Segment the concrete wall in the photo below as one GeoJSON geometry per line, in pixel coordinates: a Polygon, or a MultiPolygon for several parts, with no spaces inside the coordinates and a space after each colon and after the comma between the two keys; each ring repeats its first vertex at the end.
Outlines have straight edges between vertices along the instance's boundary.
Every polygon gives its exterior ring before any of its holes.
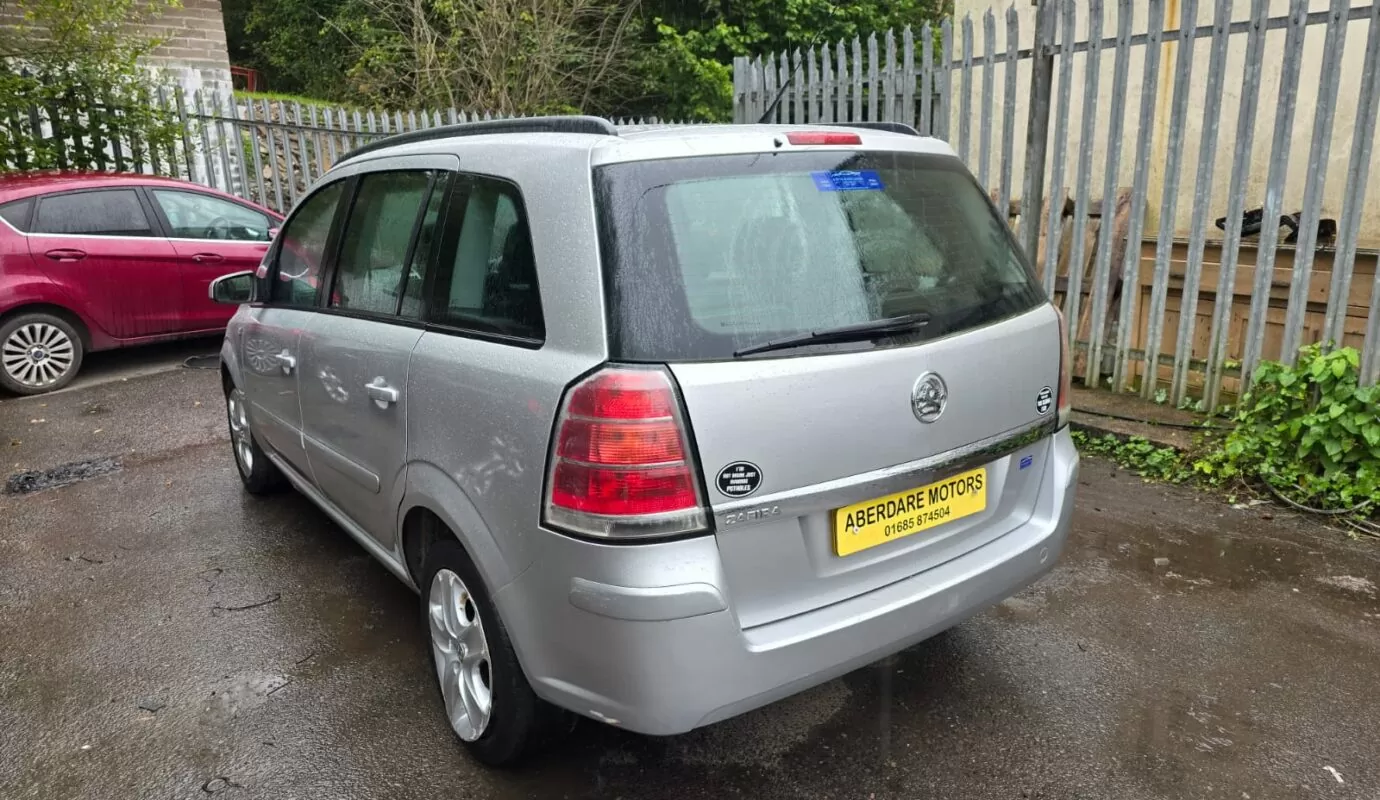
{"type": "MultiPolygon", "coordinates": [[[[1323,217],[1339,218],[1356,117],[1362,58],[1369,25],[1362,21],[1347,23],[1322,206],[1323,217]]],[[[1074,184],[1083,115],[1088,111],[1095,115],[1091,183],[1093,195],[1100,195],[1108,154],[1108,123],[1112,114],[1114,49],[1104,49],[1098,64],[1100,87],[1095,104],[1083,99],[1089,59],[1084,52],[1074,55],[1063,185],[1074,184]]],[[[1290,157],[1283,202],[1285,214],[1301,210],[1323,57],[1325,24],[1306,27],[1296,113],[1289,142],[1290,157]]],[[[1241,137],[1237,130],[1247,35],[1230,35],[1223,84],[1218,137],[1207,145],[1216,153],[1209,207],[1209,237],[1221,235],[1210,221],[1225,215],[1233,155],[1241,137]]],[[[1200,156],[1211,39],[1194,39],[1175,221],[1176,236],[1187,236],[1193,213],[1193,195],[1200,156]]],[[[1267,31],[1259,102],[1246,189],[1246,209],[1261,207],[1263,203],[1274,131],[1286,30],[1267,31]]],[[[1147,236],[1157,232],[1170,140],[1169,126],[1178,43],[1162,45],[1150,152],[1147,236]]],[[[1118,184],[1130,187],[1134,173],[1135,141],[1139,131],[1145,46],[1134,46],[1130,55],[1118,184]]],[[[997,14],[997,50],[1006,50],[1005,4],[994,0],[956,0],[956,19],[973,14],[975,53],[983,53],[982,15],[990,8],[997,14]]],[[[1020,62],[1016,105],[1015,174],[1024,169],[1024,133],[1028,110],[1030,61],[1020,62]]],[[[991,183],[996,185],[1002,121],[1003,65],[995,65],[991,183]]],[[[982,69],[974,67],[969,165],[977,166],[982,69]]],[[[1380,247],[1380,203],[1367,203],[1358,242],[1363,247],[1380,247]]],[[[1020,47],[1032,45],[1036,6],[1023,0],[1014,5],[1020,22],[1020,47]]],[[[1164,29],[1178,29],[1183,0],[1166,0],[1164,29]]],[[[1134,0],[1132,34],[1146,31],[1148,12],[1145,1],[1134,0]]],[[[1370,165],[1370,197],[1380,193],[1380,147],[1374,149],[1370,165]]],[[[1116,36],[1117,2],[1109,2],[1103,16],[1103,37],[1116,36]]],[[[1077,2],[1077,40],[1087,40],[1089,23],[1087,2],[1077,2]]],[[[950,139],[957,145],[960,81],[955,73],[950,139]]],[[[1196,25],[1211,25],[1214,9],[1212,0],[1199,0],[1196,25]]],[[[1250,0],[1232,0],[1231,20],[1244,21],[1250,17],[1250,0]]],[[[1288,0],[1269,0],[1271,18],[1288,14],[1288,0]]],[[[961,27],[955,26],[954,58],[961,57],[961,27]]],[[[1328,0],[1310,0],[1309,11],[1326,11],[1328,0]]],[[[1052,130],[1057,112],[1059,62],[1057,58],[1052,130]]],[[[1362,128],[1370,135],[1373,119],[1362,128]]]]}

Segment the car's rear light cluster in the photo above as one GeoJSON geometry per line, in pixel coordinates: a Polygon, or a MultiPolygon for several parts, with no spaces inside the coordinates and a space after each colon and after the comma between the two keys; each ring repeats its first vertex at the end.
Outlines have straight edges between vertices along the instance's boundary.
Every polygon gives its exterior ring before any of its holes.
{"type": "Polygon", "coordinates": [[[1057,423],[1060,428],[1065,427],[1070,421],[1072,402],[1072,384],[1071,380],[1072,364],[1070,354],[1068,326],[1063,312],[1056,307],[1059,320],[1060,348],[1060,379],[1057,402],[1057,423]]]}
{"type": "Polygon", "coordinates": [[[632,538],[683,534],[707,530],[707,518],[699,485],[697,464],[691,451],[686,423],[676,388],[664,368],[607,367],[569,388],[556,420],[544,509],[544,523],[575,534],[607,538],[632,538]]]}

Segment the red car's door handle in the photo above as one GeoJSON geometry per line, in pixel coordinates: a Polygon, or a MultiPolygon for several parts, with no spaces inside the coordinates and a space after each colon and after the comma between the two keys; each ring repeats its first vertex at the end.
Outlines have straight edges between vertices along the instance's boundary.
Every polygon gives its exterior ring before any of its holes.
{"type": "Polygon", "coordinates": [[[80,261],[86,257],[86,253],[82,250],[66,248],[48,250],[45,254],[49,259],[61,262],[69,262],[80,261]]]}
{"type": "Polygon", "coordinates": [[[224,256],[216,253],[197,253],[191,257],[194,262],[199,263],[218,263],[224,261],[224,256]]]}

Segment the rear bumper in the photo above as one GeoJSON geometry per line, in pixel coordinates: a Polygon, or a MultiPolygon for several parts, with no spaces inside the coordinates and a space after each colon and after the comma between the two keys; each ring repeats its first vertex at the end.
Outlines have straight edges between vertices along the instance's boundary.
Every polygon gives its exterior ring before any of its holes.
{"type": "Polygon", "coordinates": [[[680,733],[748,711],[860,667],[926,639],[1026,587],[1054,566],[1068,536],[1079,460],[1066,428],[1055,435],[1034,513],[1026,523],[986,545],[910,578],[814,611],[744,630],[735,617],[713,536],[656,545],[611,546],[585,542],[546,532],[542,558],[495,597],[533,688],[541,697],[570,710],[642,733],[662,735],[680,733]]]}

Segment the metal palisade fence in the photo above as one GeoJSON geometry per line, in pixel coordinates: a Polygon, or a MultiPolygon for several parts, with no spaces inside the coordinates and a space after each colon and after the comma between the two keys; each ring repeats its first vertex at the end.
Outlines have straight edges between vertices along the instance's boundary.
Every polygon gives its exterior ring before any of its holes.
{"type": "MultiPolygon", "coordinates": [[[[228,192],[286,214],[301,195],[335,163],[353,149],[386,136],[449,124],[507,118],[511,115],[448,109],[393,111],[334,106],[232,94],[228,91],[201,90],[187,91],[180,85],[169,85],[154,92],[147,102],[176,118],[180,134],[170,145],[123,141],[103,133],[98,121],[103,115],[119,115],[124,109],[96,103],[77,114],[34,106],[21,120],[36,136],[57,142],[59,167],[140,172],[181,178],[228,192]]],[[[8,159],[0,154],[0,171],[29,169],[23,153],[12,153],[8,159]]],[[[676,124],[641,118],[613,120],[619,126],[676,124]]]]}
{"type": "MultiPolygon", "coordinates": [[[[182,117],[185,134],[177,158],[167,159],[156,171],[218,188],[286,213],[316,180],[353,149],[386,136],[445,125],[476,121],[508,118],[513,115],[447,109],[392,111],[331,106],[197,91],[189,94],[174,90],[159,93],[158,102],[182,117]]],[[[616,120],[617,125],[661,124],[656,118],[616,120]]]]}
{"type": "Polygon", "coordinates": [[[1360,348],[1364,382],[1380,381],[1380,206],[1367,195],[1380,164],[1373,149],[1380,76],[1380,4],[1352,6],[1348,0],[1275,0],[1276,17],[1268,0],[1041,0],[896,32],[734,62],[734,121],[756,122],[786,86],[771,122],[901,121],[949,143],[1016,226],[1046,289],[1067,317],[1078,374],[1092,384],[1216,408],[1263,359],[1293,360],[1300,346],[1318,341],[1360,348]]]}

